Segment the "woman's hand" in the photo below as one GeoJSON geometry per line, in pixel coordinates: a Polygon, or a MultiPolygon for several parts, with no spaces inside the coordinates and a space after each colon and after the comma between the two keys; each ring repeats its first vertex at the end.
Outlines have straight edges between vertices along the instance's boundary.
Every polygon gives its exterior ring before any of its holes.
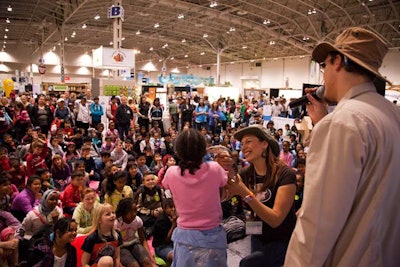
{"type": "Polygon", "coordinates": [[[229,178],[227,183],[226,188],[232,195],[238,195],[242,197],[244,197],[250,194],[251,192],[249,188],[243,183],[241,178],[239,174],[236,174],[235,178],[229,178]]]}

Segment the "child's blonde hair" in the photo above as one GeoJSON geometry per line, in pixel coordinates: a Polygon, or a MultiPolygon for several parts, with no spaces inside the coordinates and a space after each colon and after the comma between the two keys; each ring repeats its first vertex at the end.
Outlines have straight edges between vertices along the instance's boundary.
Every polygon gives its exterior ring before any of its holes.
{"type": "MultiPolygon", "coordinates": [[[[101,230],[101,221],[102,217],[106,211],[107,209],[111,209],[114,212],[112,205],[108,204],[109,203],[105,203],[103,204],[99,204],[94,211],[93,217],[92,226],[93,227],[91,233],[95,231],[97,231],[98,235],[101,240],[106,241],[103,236],[103,234],[101,230]]],[[[118,240],[118,234],[114,228],[114,226],[111,231],[112,234],[115,240],[118,240]]]]}

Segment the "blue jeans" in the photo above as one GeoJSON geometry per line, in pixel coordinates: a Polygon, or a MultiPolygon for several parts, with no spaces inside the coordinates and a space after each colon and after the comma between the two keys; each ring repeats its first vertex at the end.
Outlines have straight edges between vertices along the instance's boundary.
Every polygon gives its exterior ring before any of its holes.
{"type": "Polygon", "coordinates": [[[248,256],[244,258],[240,261],[240,267],[266,266],[271,267],[281,267],[284,263],[285,257],[288,245],[288,242],[278,241],[274,241],[266,243],[260,239],[253,235],[251,237],[251,249],[252,253],[248,256]]]}
{"type": "Polygon", "coordinates": [[[171,267],[191,266],[218,267],[227,267],[227,249],[226,232],[222,226],[218,226],[208,230],[192,230],[182,229],[178,227],[174,230],[172,237],[174,244],[174,260],[171,267]]]}

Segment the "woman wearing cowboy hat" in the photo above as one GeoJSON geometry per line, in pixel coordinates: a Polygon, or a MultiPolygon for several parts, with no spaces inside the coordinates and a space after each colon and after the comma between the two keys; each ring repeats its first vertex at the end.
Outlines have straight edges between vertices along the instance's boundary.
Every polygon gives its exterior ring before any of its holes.
{"type": "Polygon", "coordinates": [[[242,144],[242,152],[250,165],[241,171],[239,176],[228,180],[227,188],[231,194],[241,196],[255,215],[254,220],[246,222],[246,230],[248,234],[251,233],[251,254],[241,260],[240,267],[251,266],[282,266],[287,248],[296,220],[294,205],[294,199],[296,191],[296,177],[293,171],[282,161],[278,158],[280,150],[278,143],[261,125],[252,125],[239,131],[234,134],[235,139],[240,140],[242,144]]]}

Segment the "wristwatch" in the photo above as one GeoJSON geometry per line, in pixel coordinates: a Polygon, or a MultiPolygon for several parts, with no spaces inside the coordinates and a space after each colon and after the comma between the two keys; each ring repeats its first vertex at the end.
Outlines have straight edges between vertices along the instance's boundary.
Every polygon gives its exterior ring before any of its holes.
{"type": "Polygon", "coordinates": [[[254,195],[251,191],[250,194],[247,195],[242,199],[247,203],[251,202],[254,198],[254,195]]]}

